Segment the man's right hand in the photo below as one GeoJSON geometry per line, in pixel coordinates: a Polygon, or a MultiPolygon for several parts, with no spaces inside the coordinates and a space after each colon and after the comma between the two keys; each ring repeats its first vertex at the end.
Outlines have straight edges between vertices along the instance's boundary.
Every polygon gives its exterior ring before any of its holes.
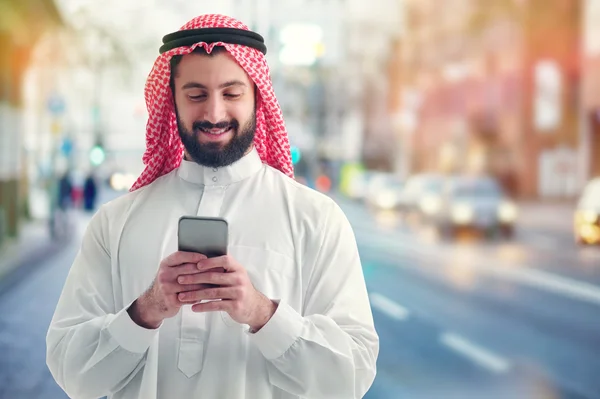
{"type": "Polygon", "coordinates": [[[206,288],[206,284],[187,285],[183,284],[179,284],[177,280],[179,276],[183,275],[200,273],[199,272],[197,263],[207,257],[201,254],[188,252],[175,252],[162,261],[156,276],[150,288],[133,303],[127,311],[134,322],[142,327],[149,329],[154,329],[159,327],[163,320],[174,316],[178,313],[180,308],[186,303],[179,302],[178,295],[181,292],[194,291],[206,288]]]}

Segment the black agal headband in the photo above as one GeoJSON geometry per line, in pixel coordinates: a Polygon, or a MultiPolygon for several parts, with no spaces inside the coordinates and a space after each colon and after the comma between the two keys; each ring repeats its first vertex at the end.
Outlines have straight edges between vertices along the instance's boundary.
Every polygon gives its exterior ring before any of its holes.
{"type": "Polygon", "coordinates": [[[242,45],[254,48],[265,54],[267,49],[262,36],[254,32],[246,30],[233,28],[202,28],[196,29],[183,30],[168,34],[162,38],[163,44],[159,50],[160,54],[175,48],[192,45],[200,42],[211,43],[219,42],[242,45]]]}

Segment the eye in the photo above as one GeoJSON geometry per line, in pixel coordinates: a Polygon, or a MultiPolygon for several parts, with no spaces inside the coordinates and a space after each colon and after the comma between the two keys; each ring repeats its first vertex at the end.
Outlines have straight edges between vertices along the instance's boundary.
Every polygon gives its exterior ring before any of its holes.
{"type": "Polygon", "coordinates": [[[206,95],[204,94],[200,94],[198,95],[188,95],[188,98],[193,101],[197,101],[202,100],[206,98],[206,95]]]}
{"type": "Polygon", "coordinates": [[[236,99],[242,96],[240,95],[242,94],[227,93],[223,95],[225,96],[225,97],[229,99],[236,99]]]}

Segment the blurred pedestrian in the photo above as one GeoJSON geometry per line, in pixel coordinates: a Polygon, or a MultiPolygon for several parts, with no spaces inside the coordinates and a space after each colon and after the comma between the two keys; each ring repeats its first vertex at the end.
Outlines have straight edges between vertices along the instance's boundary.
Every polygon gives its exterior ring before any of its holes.
{"type": "Polygon", "coordinates": [[[70,217],[70,212],[73,207],[72,194],[73,196],[73,180],[70,170],[66,169],[62,174],[58,180],[54,180],[52,184],[53,198],[50,215],[48,220],[50,233],[52,239],[59,240],[70,237],[72,231],[70,217]]]}
{"type": "Polygon", "coordinates": [[[70,171],[67,170],[61,177],[59,180],[58,197],[58,207],[64,211],[70,208],[72,203],[72,196],[73,186],[72,179],[70,171]]]}
{"type": "Polygon", "coordinates": [[[289,142],[280,108],[273,91],[263,38],[238,21],[222,15],[205,15],[192,19],[179,31],[166,36],[146,85],[145,96],[149,112],[144,171],[128,194],[102,206],[89,225],[58,304],[47,337],[47,362],[60,387],[73,397],[146,398],[362,398],[373,382],[379,347],[355,239],[347,218],[331,199],[294,181],[289,142]],[[183,214],[226,218],[230,229],[228,255],[209,259],[202,254],[177,252],[177,221],[183,214]]]}
{"type": "Polygon", "coordinates": [[[83,194],[84,204],[84,210],[90,212],[95,210],[96,206],[96,201],[98,192],[96,180],[94,174],[90,173],[86,178],[84,182],[83,194]]]}

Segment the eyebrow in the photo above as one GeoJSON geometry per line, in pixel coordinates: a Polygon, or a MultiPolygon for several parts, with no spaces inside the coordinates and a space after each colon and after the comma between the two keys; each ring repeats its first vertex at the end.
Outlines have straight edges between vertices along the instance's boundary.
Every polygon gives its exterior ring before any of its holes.
{"type": "MultiPolygon", "coordinates": [[[[219,85],[219,89],[221,89],[234,86],[242,86],[247,87],[246,83],[243,82],[239,80],[231,80],[219,85]]],[[[182,89],[190,89],[195,88],[204,89],[208,89],[208,87],[200,83],[196,82],[188,82],[182,86],[182,89]]]]}

